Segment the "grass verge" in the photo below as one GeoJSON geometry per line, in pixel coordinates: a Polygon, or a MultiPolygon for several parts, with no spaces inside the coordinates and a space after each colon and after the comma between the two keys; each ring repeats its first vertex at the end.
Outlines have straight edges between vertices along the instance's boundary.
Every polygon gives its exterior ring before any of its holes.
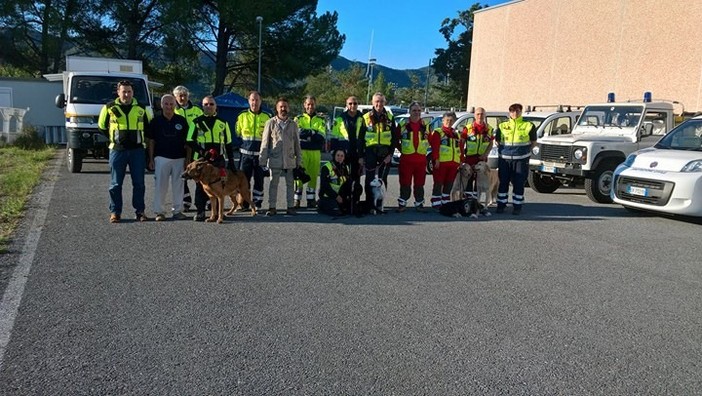
{"type": "Polygon", "coordinates": [[[53,147],[39,150],[26,150],[15,147],[0,147],[0,254],[6,253],[9,239],[22,217],[26,202],[33,189],[40,181],[42,172],[50,160],[54,157],[56,151],[53,147]]]}

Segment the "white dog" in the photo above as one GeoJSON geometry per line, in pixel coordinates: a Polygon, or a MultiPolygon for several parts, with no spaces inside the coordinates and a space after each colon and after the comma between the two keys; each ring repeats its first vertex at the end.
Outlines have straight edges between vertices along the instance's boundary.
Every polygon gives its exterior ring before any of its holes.
{"type": "Polygon", "coordinates": [[[369,210],[374,214],[384,214],[384,199],[386,192],[386,187],[382,179],[377,176],[369,183],[372,189],[373,201],[373,207],[369,210]]]}
{"type": "Polygon", "coordinates": [[[496,202],[497,191],[499,182],[497,174],[497,170],[494,170],[489,167],[488,163],[484,161],[479,161],[474,167],[476,175],[477,195],[478,200],[487,208],[492,203],[496,202]],[[484,193],[485,199],[480,201],[484,193]]]}

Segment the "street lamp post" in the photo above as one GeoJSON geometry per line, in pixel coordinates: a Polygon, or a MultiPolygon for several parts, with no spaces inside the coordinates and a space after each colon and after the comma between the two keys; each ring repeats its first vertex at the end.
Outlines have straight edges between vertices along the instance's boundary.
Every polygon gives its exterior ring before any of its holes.
{"type": "Polygon", "coordinates": [[[263,17],[257,15],[256,20],[259,25],[259,29],[258,52],[258,66],[257,87],[257,91],[261,94],[261,72],[262,50],[262,25],[263,17]]]}
{"type": "Polygon", "coordinates": [[[374,58],[370,58],[369,61],[369,79],[367,95],[367,103],[370,103],[371,91],[372,87],[373,75],[373,67],[376,63],[376,59],[374,58]]]}

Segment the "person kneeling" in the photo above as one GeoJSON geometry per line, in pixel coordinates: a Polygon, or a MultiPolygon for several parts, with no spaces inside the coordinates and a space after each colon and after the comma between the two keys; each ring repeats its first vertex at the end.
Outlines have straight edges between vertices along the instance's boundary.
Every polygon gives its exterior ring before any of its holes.
{"type": "Polygon", "coordinates": [[[352,186],[352,181],[350,177],[350,167],[344,163],[345,159],[345,152],[341,149],[336,149],[333,153],[333,160],[328,162],[321,168],[318,210],[321,213],[336,217],[348,214],[353,211],[353,202],[352,195],[359,197],[361,192],[357,191],[353,195],[351,190],[362,189],[358,184],[355,189],[352,186]]]}

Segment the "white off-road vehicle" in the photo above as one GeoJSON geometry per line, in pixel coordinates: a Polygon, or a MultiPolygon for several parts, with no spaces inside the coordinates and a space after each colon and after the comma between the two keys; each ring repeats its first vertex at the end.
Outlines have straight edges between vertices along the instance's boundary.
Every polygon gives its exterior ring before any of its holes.
{"type": "Polygon", "coordinates": [[[674,104],[667,102],[653,102],[646,100],[641,102],[631,102],[594,104],[586,106],[571,133],[567,134],[546,136],[539,139],[537,146],[533,148],[530,163],[529,185],[532,189],[541,193],[551,193],[556,191],[564,181],[570,185],[583,183],[588,197],[597,203],[612,203],[610,193],[614,169],[632,152],[652,145],[674,127],[674,104]]]}

